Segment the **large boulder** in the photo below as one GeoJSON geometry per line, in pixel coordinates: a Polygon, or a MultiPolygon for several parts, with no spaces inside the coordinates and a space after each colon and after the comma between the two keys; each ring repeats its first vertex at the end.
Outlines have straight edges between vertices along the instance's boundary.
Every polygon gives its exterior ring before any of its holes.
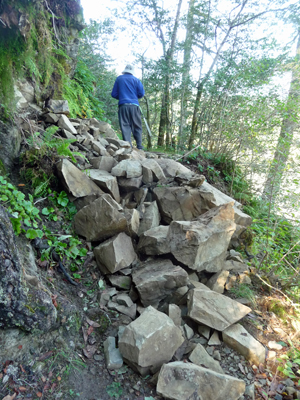
{"type": "Polygon", "coordinates": [[[85,170],[85,174],[92,179],[93,183],[94,181],[98,187],[106,193],[108,193],[118,202],[120,202],[120,196],[119,189],[116,177],[112,176],[109,172],[100,170],[98,169],[88,169],[90,170],[85,170]]]}
{"type": "Polygon", "coordinates": [[[109,194],[103,194],[96,200],[89,205],[82,208],[74,217],[74,229],[76,233],[84,237],[89,241],[101,241],[113,236],[121,232],[125,232],[127,229],[127,221],[122,208],[109,194]]]}
{"type": "Polygon", "coordinates": [[[140,297],[142,303],[145,307],[150,305],[157,307],[161,301],[178,288],[186,285],[188,280],[188,275],[186,271],[179,266],[175,266],[170,260],[152,260],[147,262],[140,268],[133,271],[132,278],[140,297]]]}
{"type": "Polygon", "coordinates": [[[258,365],[261,363],[264,364],[266,355],[266,350],[264,346],[260,343],[252,336],[251,336],[243,326],[239,324],[236,324],[229,327],[222,332],[223,339],[226,344],[230,347],[242,354],[246,359],[255,364],[258,365]]]}
{"type": "Polygon", "coordinates": [[[159,226],[160,220],[160,214],[157,205],[156,201],[154,201],[147,205],[145,205],[145,211],[143,215],[143,217],[141,221],[138,234],[140,235],[148,230],[159,226]]]}
{"type": "Polygon", "coordinates": [[[144,232],[140,237],[138,245],[138,249],[141,253],[145,253],[147,255],[159,255],[166,254],[170,252],[170,245],[167,239],[169,228],[168,226],[159,225],[159,226],[150,229],[144,232]]]}
{"type": "Polygon", "coordinates": [[[113,176],[120,177],[125,177],[129,179],[132,178],[136,178],[142,176],[142,167],[140,162],[135,160],[132,160],[128,159],[130,160],[124,160],[119,163],[114,167],[112,169],[111,173],[113,176]]]}
{"type": "Polygon", "coordinates": [[[156,199],[164,222],[169,224],[173,221],[188,221],[199,216],[212,208],[233,202],[234,206],[234,219],[235,223],[241,226],[249,226],[252,221],[251,217],[244,213],[240,210],[241,204],[237,202],[232,198],[224,194],[206,182],[203,182],[200,187],[196,188],[186,187],[158,187],[153,190],[156,199]]]}
{"type": "Polygon", "coordinates": [[[82,172],[67,159],[62,159],[57,165],[57,172],[62,184],[67,192],[71,193],[73,197],[79,198],[94,195],[99,195],[103,194],[103,191],[86,175],[82,172]]]}
{"type": "Polygon", "coordinates": [[[167,364],[162,367],[158,377],[157,390],[158,394],[162,395],[165,399],[180,400],[237,400],[242,396],[245,391],[245,382],[239,379],[226,375],[218,373],[209,369],[205,368],[189,363],[179,361],[167,364]]]}
{"type": "Polygon", "coordinates": [[[146,308],[139,318],[127,325],[122,335],[119,340],[119,349],[125,361],[142,375],[146,375],[150,372],[155,373],[161,366],[172,358],[175,352],[184,341],[180,329],[174,325],[173,321],[166,315],[156,310],[151,306],[146,308]]]}
{"type": "Polygon", "coordinates": [[[199,271],[205,270],[209,272],[217,272],[221,270],[225,260],[228,246],[232,235],[235,229],[233,206],[233,203],[229,203],[223,206],[217,207],[200,216],[197,220],[191,221],[173,221],[169,228],[167,240],[170,246],[171,252],[177,260],[187,266],[191,269],[199,271]]]}
{"type": "Polygon", "coordinates": [[[114,273],[120,270],[128,267],[136,260],[137,256],[135,252],[133,247],[131,238],[123,232],[109,239],[102,243],[94,249],[94,254],[98,265],[100,269],[103,273],[114,273]]]}
{"type": "Polygon", "coordinates": [[[188,298],[188,316],[198,323],[203,324],[219,331],[223,331],[241,319],[251,311],[251,309],[223,295],[213,291],[200,289],[194,289],[190,291],[188,298]]]}
{"type": "Polygon", "coordinates": [[[198,343],[195,348],[189,356],[189,360],[193,363],[199,366],[205,367],[218,373],[223,374],[224,374],[224,372],[220,365],[220,363],[212,357],[211,357],[200,343],[198,343]]]}

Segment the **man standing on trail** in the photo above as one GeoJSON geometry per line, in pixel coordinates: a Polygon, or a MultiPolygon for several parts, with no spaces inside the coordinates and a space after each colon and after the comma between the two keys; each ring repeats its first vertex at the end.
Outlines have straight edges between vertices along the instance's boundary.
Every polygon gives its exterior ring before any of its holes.
{"type": "Polygon", "coordinates": [[[143,149],[142,142],[142,128],[141,113],[138,100],[144,96],[145,92],[142,84],[140,80],[134,76],[134,67],[128,64],[120,76],[116,80],[111,95],[114,98],[119,100],[119,110],[118,112],[120,128],[122,133],[123,139],[131,144],[131,132],[133,135],[138,149],[143,149]]]}

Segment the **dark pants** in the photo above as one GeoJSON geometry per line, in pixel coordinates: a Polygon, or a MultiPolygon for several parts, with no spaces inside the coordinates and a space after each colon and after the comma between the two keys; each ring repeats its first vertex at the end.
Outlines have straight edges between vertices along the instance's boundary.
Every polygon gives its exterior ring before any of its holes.
{"type": "Polygon", "coordinates": [[[120,128],[122,133],[123,139],[131,144],[131,132],[133,135],[138,149],[143,149],[142,144],[142,129],[141,112],[138,106],[134,105],[127,105],[125,104],[120,106],[118,112],[120,128]]]}

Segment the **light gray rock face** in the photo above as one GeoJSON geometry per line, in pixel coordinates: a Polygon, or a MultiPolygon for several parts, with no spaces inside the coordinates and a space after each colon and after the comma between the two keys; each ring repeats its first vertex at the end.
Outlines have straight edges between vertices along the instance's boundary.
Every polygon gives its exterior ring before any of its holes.
{"type": "Polygon", "coordinates": [[[159,226],[160,220],[160,216],[159,209],[158,209],[156,201],[155,201],[150,204],[150,205],[146,206],[146,208],[142,219],[140,225],[138,234],[140,235],[148,230],[159,226]]]}
{"type": "Polygon", "coordinates": [[[233,199],[214,188],[206,182],[203,182],[201,186],[197,188],[185,187],[158,187],[153,190],[156,199],[164,222],[167,223],[171,223],[171,221],[189,221],[201,215],[210,209],[219,206],[224,205],[230,202],[234,202],[234,220],[237,225],[244,226],[249,226],[252,221],[251,217],[244,213],[239,208],[241,205],[233,199]]]}
{"type": "Polygon", "coordinates": [[[49,113],[45,115],[45,121],[49,123],[56,124],[58,121],[60,116],[57,115],[53,113],[49,113]]]}
{"type": "Polygon", "coordinates": [[[107,305],[108,308],[128,316],[129,317],[133,320],[134,320],[136,316],[136,312],[137,308],[136,304],[133,304],[130,306],[129,307],[124,305],[119,304],[112,301],[109,301],[107,305]]]}
{"type": "Polygon", "coordinates": [[[237,261],[232,260],[229,260],[225,261],[222,269],[227,271],[231,271],[234,273],[240,273],[249,272],[249,268],[248,265],[237,261]]]}
{"type": "Polygon", "coordinates": [[[111,172],[113,176],[120,177],[125,177],[129,179],[132,178],[136,178],[142,176],[142,167],[140,162],[135,160],[129,160],[124,160],[122,161],[113,168],[111,172]]]}
{"type": "Polygon", "coordinates": [[[177,306],[179,305],[173,304],[169,304],[168,309],[168,314],[169,316],[173,321],[175,325],[180,327],[181,325],[182,320],[181,317],[181,309],[177,306]]]}
{"type": "Polygon", "coordinates": [[[219,331],[223,331],[230,326],[238,321],[250,312],[251,312],[251,309],[219,293],[211,291],[199,289],[194,289],[189,292],[188,303],[188,316],[197,322],[206,325],[219,331]]]}
{"type": "Polygon", "coordinates": [[[101,188],[104,192],[109,193],[119,204],[120,200],[120,196],[119,189],[116,177],[112,176],[109,172],[96,169],[88,169],[90,170],[85,170],[85,174],[96,183],[97,186],[101,188]]]}
{"type": "Polygon", "coordinates": [[[234,324],[236,325],[229,326],[226,330],[222,332],[223,339],[226,344],[241,354],[247,359],[258,366],[260,363],[264,364],[266,355],[265,347],[249,334],[243,326],[239,324],[234,324]]]}
{"type": "Polygon", "coordinates": [[[92,166],[97,169],[109,172],[110,173],[112,169],[117,163],[117,162],[113,157],[109,156],[102,156],[98,157],[94,157],[89,160],[92,166]]]}
{"type": "Polygon", "coordinates": [[[127,290],[129,290],[130,289],[132,280],[130,276],[112,275],[108,275],[110,276],[107,276],[111,284],[112,285],[118,289],[127,290]]]}
{"type": "MultiPolygon", "coordinates": [[[[166,178],[161,167],[160,166],[155,160],[151,159],[146,159],[142,161],[142,165],[143,175],[144,177],[144,169],[147,176],[149,172],[148,173],[149,169],[152,173],[152,174],[154,181],[157,181],[166,180],[166,178]]],[[[151,183],[149,182],[144,182],[147,183],[151,183]]]]}
{"type": "Polygon", "coordinates": [[[129,149],[131,146],[129,142],[121,140],[117,138],[116,139],[114,138],[107,138],[107,140],[108,142],[113,144],[119,148],[122,148],[129,149]]]}
{"type": "Polygon", "coordinates": [[[61,129],[61,136],[67,139],[71,139],[76,140],[76,135],[75,137],[72,133],[65,129],[61,129]]]}
{"type": "Polygon", "coordinates": [[[193,176],[193,172],[192,171],[181,164],[180,163],[170,159],[165,159],[161,158],[163,159],[156,159],[157,163],[159,164],[163,171],[166,177],[169,177],[173,178],[177,176],[178,175],[186,176],[187,178],[193,176]]]}
{"type": "Polygon", "coordinates": [[[172,320],[166,315],[158,311],[151,307],[147,307],[141,315],[141,316],[127,326],[126,327],[119,341],[119,348],[124,360],[144,376],[150,372],[155,373],[162,365],[170,360],[176,351],[184,341],[179,328],[175,326],[172,320]]]}
{"type": "Polygon", "coordinates": [[[118,182],[120,191],[124,193],[128,193],[136,191],[141,187],[142,183],[142,176],[135,178],[129,178],[131,179],[120,177],[119,179],[118,177],[118,182]]]}
{"type": "Polygon", "coordinates": [[[127,222],[127,228],[126,232],[129,236],[133,237],[137,237],[139,229],[140,223],[140,216],[139,212],[135,209],[126,209],[125,207],[124,214],[125,215],[127,222]]]}
{"type": "Polygon", "coordinates": [[[104,240],[117,234],[126,231],[127,227],[127,222],[121,206],[108,194],[103,194],[91,204],[84,207],[74,216],[74,228],[76,233],[86,238],[86,240],[91,241],[104,240]]]}
{"type": "Polygon", "coordinates": [[[134,271],[133,270],[132,278],[140,297],[142,303],[145,307],[150,305],[157,307],[161,301],[178,288],[186,285],[188,280],[188,273],[180,267],[173,264],[170,260],[152,260],[147,262],[140,268],[134,271]]]}
{"type": "Polygon", "coordinates": [[[109,155],[106,150],[102,143],[99,141],[93,141],[92,144],[92,149],[101,156],[109,156],[109,155]]]}
{"type": "Polygon", "coordinates": [[[235,229],[235,224],[233,221],[233,204],[229,203],[223,206],[216,207],[199,217],[194,221],[174,221],[170,224],[167,240],[170,246],[171,252],[177,260],[188,266],[191,269],[198,271],[205,270],[209,272],[217,272],[221,270],[226,256],[228,246],[232,235],[235,229]]]}
{"type": "Polygon", "coordinates": [[[203,201],[198,189],[194,189],[189,187],[156,187],[153,191],[156,200],[161,213],[162,219],[165,223],[169,224],[173,221],[189,221],[196,217],[197,217],[206,212],[212,207],[209,206],[203,201]]]}
{"type": "Polygon", "coordinates": [[[122,269],[130,266],[132,262],[136,260],[137,256],[135,252],[133,247],[131,238],[123,232],[109,239],[102,243],[94,249],[94,254],[98,265],[100,269],[103,273],[107,273],[106,271],[112,274],[122,269]],[[101,269],[104,264],[105,270],[101,269]]]}
{"type": "Polygon", "coordinates": [[[51,100],[51,108],[55,114],[62,114],[69,115],[70,113],[68,102],[67,100],[51,100]]]}
{"type": "Polygon", "coordinates": [[[14,126],[9,123],[5,124],[0,120],[0,142],[1,150],[0,159],[8,170],[13,167],[15,158],[19,155],[20,148],[22,140],[22,136],[20,131],[14,126]]]}
{"type": "Polygon", "coordinates": [[[57,165],[57,171],[60,179],[67,192],[71,193],[74,197],[78,198],[93,195],[98,195],[103,194],[103,191],[87,176],[76,167],[67,159],[62,159],[57,165]]]}
{"type": "Polygon", "coordinates": [[[119,349],[116,348],[116,341],[114,337],[109,337],[103,342],[105,361],[106,359],[106,365],[109,370],[113,370],[121,368],[123,364],[123,360],[121,355],[119,349]]]}
{"type": "Polygon", "coordinates": [[[203,366],[207,368],[220,374],[224,374],[224,372],[219,363],[219,362],[209,355],[201,344],[197,344],[195,348],[189,356],[189,360],[194,364],[199,366],[203,366]]]}
{"type": "Polygon", "coordinates": [[[68,131],[74,135],[77,135],[77,132],[73,125],[69,119],[66,115],[62,114],[59,119],[58,124],[59,127],[68,131]]]}
{"type": "Polygon", "coordinates": [[[229,271],[221,270],[223,271],[220,271],[214,275],[208,280],[207,285],[210,289],[221,294],[224,293],[224,289],[227,279],[229,275],[229,271]]]}
{"type": "Polygon", "coordinates": [[[157,386],[157,392],[165,398],[175,400],[233,400],[238,400],[245,390],[245,383],[241,380],[235,378],[228,375],[220,374],[211,370],[189,363],[178,361],[164,365],[159,374],[157,386]]]}
{"type": "Polygon", "coordinates": [[[138,250],[142,253],[149,255],[159,255],[166,254],[170,252],[170,248],[169,241],[167,241],[167,235],[170,227],[161,225],[151,229],[143,233],[140,238],[138,245],[138,250]]]}

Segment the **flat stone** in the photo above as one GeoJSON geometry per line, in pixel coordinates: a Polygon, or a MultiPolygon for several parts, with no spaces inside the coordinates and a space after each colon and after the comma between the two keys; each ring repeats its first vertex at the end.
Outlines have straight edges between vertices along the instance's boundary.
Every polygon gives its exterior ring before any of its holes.
{"type": "Polygon", "coordinates": [[[95,141],[95,139],[92,143],[92,149],[101,156],[109,156],[105,148],[100,141],[95,141]]]}
{"type": "Polygon", "coordinates": [[[224,293],[224,289],[227,279],[229,275],[229,271],[226,271],[222,270],[215,274],[208,280],[207,285],[210,289],[221,294],[224,293]]]}
{"type": "Polygon", "coordinates": [[[129,178],[131,179],[125,178],[121,178],[123,177],[118,178],[118,182],[119,188],[121,192],[126,193],[137,191],[141,187],[142,183],[142,176],[135,178],[129,178]]]}
{"type": "Polygon", "coordinates": [[[121,368],[123,364],[123,360],[120,351],[116,347],[116,342],[114,337],[108,337],[103,343],[105,359],[106,361],[106,365],[109,370],[113,370],[121,368]]]}
{"type": "Polygon", "coordinates": [[[132,279],[140,296],[141,301],[144,307],[151,305],[155,307],[159,305],[160,301],[167,297],[171,293],[178,288],[186,285],[188,278],[186,271],[179,266],[175,266],[170,260],[152,260],[147,262],[140,268],[133,270],[132,279]]]}
{"type": "Polygon", "coordinates": [[[127,228],[126,232],[129,236],[133,237],[137,237],[138,231],[139,231],[140,221],[140,216],[139,212],[135,209],[126,209],[125,207],[124,214],[127,221],[127,228]]]}
{"type": "Polygon", "coordinates": [[[96,260],[98,266],[103,273],[110,273],[112,274],[122,269],[130,266],[137,258],[137,256],[134,250],[131,238],[122,232],[117,235],[109,239],[102,243],[98,246],[94,248],[94,253],[96,260]],[[105,269],[101,268],[104,264],[105,269]]]}
{"type": "Polygon", "coordinates": [[[142,176],[142,167],[140,162],[135,160],[129,160],[124,160],[122,161],[113,168],[111,172],[113,176],[120,177],[125,177],[129,179],[133,178],[137,178],[142,176]]]}
{"type": "Polygon", "coordinates": [[[117,202],[108,194],[103,194],[95,201],[81,209],[74,217],[74,228],[76,233],[86,238],[86,240],[91,241],[104,240],[117,234],[126,231],[127,227],[127,221],[124,215],[123,210],[117,202]]]}
{"type": "Polygon", "coordinates": [[[167,239],[170,245],[171,252],[177,260],[192,269],[198,271],[205,270],[209,272],[217,272],[221,270],[223,265],[229,243],[232,235],[235,229],[235,224],[233,221],[233,204],[229,203],[223,206],[214,208],[201,216],[195,221],[174,221],[170,224],[167,239]]]}
{"type": "Polygon", "coordinates": [[[103,191],[88,177],[76,167],[67,159],[63,159],[57,163],[57,171],[62,184],[67,191],[77,198],[84,197],[92,195],[99,195],[103,194],[103,191]]]}
{"type": "Polygon", "coordinates": [[[216,346],[221,345],[221,342],[219,338],[219,334],[216,330],[212,335],[210,339],[209,340],[208,345],[211,346],[216,346]]]}
{"type": "Polygon", "coordinates": [[[210,334],[211,328],[207,326],[203,325],[198,325],[198,333],[204,337],[204,338],[208,339],[210,338],[210,334]]]}
{"type": "Polygon", "coordinates": [[[145,254],[150,255],[159,255],[166,254],[170,252],[170,245],[167,239],[167,235],[170,227],[161,225],[160,226],[150,229],[141,234],[138,245],[138,251],[145,254]]]}
{"type": "Polygon", "coordinates": [[[241,354],[248,360],[257,365],[265,363],[266,351],[263,345],[260,343],[249,334],[243,326],[239,324],[234,325],[230,326],[222,332],[223,340],[227,345],[237,351],[241,354]]]}
{"type": "Polygon", "coordinates": [[[69,115],[70,113],[68,102],[67,100],[56,100],[52,99],[51,102],[51,108],[55,114],[62,114],[69,115]]]}
{"type": "Polygon", "coordinates": [[[92,180],[99,188],[105,192],[110,194],[119,204],[120,201],[120,196],[118,184],[117,179],[109,173],[110,172],[94,169],[89,169],[84,171],[85,174],[92,179],[92,180]]]}
{"type": "Polygon", "coordinates": [[[60,114],[59,116],[54,113],[49,113],[44,115],[45,119],[46,122],[56,124],[58,121],[60,117],[60,114]]]}
{"type": "Polygon", "coordinates": [[[274,350],[275,350],[279,351],[283,349],[283,346],[274,341],[269,341],[268,344],[269,349],[274,350]]]}
{"type": "Polygon", "coordinates": [[[106,171],[110,173],[112,169],[117,163],[117,162],[113,157],[109,156],[100,156],[98,157],[93,157],[89,159],[90,162],[93,167],[100,170],[106,171]]]}
{"type": "Polygon", "coordinates": [[[192,339],[193,335],[194,337],[194,332],[192,328],[191,328],[186,324],[185,323],[183,327],[185,335],[185,336],[187,339],[188,340],[192,339]]]}
{"type": "Polygon", "coordinates": [[[182,322],[181,315],[181,309],[175,304],[169,304],[168,309],[168,314],[170,318],[171,318],[175,325],[180,327],[181,325],[181,320],[182,322]]]}
{"type": "Polygon", "coordinates": [[[194,289],[190,291],[188,301],[188,316],[197,322],[198,322],[215,329],[219,331],[223,331],[242,318],[249,313],[251,309],[223,295],[216,292],[199,289],[194,289]]]}
{"type": "Polygon", "coordinates": [[[228,375],[220,374],[212,370],[195,365],[194,364],[178,361],[163,365],[159,374],[157,386],[157,393],[166,398],[176,400],[188,400],[192,399],[207,400],[238,400],[245,390],[245,383],[241,380],[235,378],[228,375]]]}
{"type": "Polygon", "coordinates": [[[130,276],[112,275],[108,275],[107,277],[112,285],[117,288],[120,289],[124,290],[128,290],[130,289],[132,280],[130,276]]]}
{"type": "Polygon", "coordinates": [[[138,231],[139,236],[150,229],[154,228],[159,226],[160,220],[161,219],[158,207],[156,201],[154,201],[147,205],[142,219],[140,223],[139,232],[138,231]]]}
{"type": "Polygon", "coordinates": [[[115,302],[111,301],[109,301],[107,305],[107,308],[118,312],[123,314],[129,317],[133,320],[134,320],[136,316],[136,312],[137,308],[136,304],[132,304],[130,307],[123,305],[121,305],[115,302]]]}
{"type": "Polygon", "coordinates": [[[196,365],[201,366],[203,366],[211,370],[221,374],[224,374],[224,372],[220,365],[218,361],[217,361],[207,353],[207,352],[201,344],[197,344],[195,348],[192,352],[189,357],[189,360],[196,365]]]}
{"type": "Polygon", "coordinates": [[[58,124],[59,127],[68,131],[72,134],[75,135],[77,135],[77,131],[74,127],[70,120],[69,120],[67,116],[62,114],[59,119],[58,124]]]}
{"type": "MultiPolygon", "coordinates": [[[[160,166],[155,160],[151,159],[146,159],[142,161],[142,172],[143,176],[144,177],[144,172],[147,177],[149,169],[152,173],[152,176],[154,181],[164,181],[167,179],[166,178],[161,167],[160,166]],[[143,171],[146,170],[148,171],[143,171]]],[[[149,182],[145,182],[146,183],[151,183],[149,182]]],[[[144,180],[144,178],[143,178],[143,182],[144,180]]]]}
{"type": "Polygon", "coordinates": [[[134,321],[127,325],[119,341],[119,348],[122,355],[126,361],[143,375],[147,374],[150,372],[155,373],[162,365],[170,360],[176,351],[184,341],[179,328],[175,326],[172,320],[166,315],[156,310],[150,306],[144,310],[142,314],[134,321]]]}

